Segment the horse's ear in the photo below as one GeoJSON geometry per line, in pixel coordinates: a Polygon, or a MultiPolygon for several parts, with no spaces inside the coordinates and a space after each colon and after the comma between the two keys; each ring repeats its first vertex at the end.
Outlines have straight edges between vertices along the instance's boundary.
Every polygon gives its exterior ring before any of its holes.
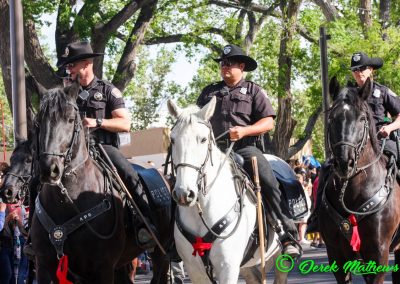
{"type": "Polygon", "coordinates": [[[80,86],[79,81],[77,80],[75,80],[72,84],[66,87],[64,87],[64,93],[67,94],[73,98],[77,98],[80,86]]]}
{"type": "Polygon", "coordinates": [[[340,85],[335,75],[330,81],[329,84],[329,93],[333,101],[336,97],[339,93],[340,91],[340,85]]]}
{"type": "Polygon", "coordinates": [[[182,113],[182,109],[177,106],[170,98],[167,103],[168,110],[171,115],[175,118],[176,118],[182,113]]]}
{"type": "Polygon", "coordinates": [[[214,114],[216,103],[216,98],[217,97],[213,96],[209,103],[208,103],[201,109],[199,113],[199,117],[203,119],[205,121],[209,121],[213,114],[214,114]]]}
{"type": "Polygon", "coordinates": [[[372,92],[373,86],[373,84],[370,78],[367,78],[367,79],[363,86],[360,90],[359,92],[359,96],[364,100],[365,100],[369,97],[372,92]]]}

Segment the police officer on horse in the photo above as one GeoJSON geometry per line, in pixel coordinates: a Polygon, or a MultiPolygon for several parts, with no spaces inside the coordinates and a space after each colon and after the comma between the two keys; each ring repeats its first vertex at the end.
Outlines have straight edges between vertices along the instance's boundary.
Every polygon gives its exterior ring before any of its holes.
{"type": "MultiPolygon", "coordinates": [[[[356,82],[355,87],[361,89],[369,77],[373,84],[372,92],[367,99],[368,105],[372,113],[375,123],[378,137],[383,138],[390,138],[385,141],[383,152],[389,157],[389,163],[398,163],[399,148],[397,135],[390,135],[400,129],[400,98],[391,90],[387,87],[374,81],[373,80],[373,72],[383,66],[383,60],[380,58],[370,58],[365,52],[355,52],[351,58],[351,65],[350,69],[356,82]],[[391,122],[386,121],[389,113],[391,118],[396,118],[391,122]]],[[[321,169],[320,178],[315,209],[309,219],[307,233],[318,231],[318,213],[322,198],[323,187],[330,174],[331,165],[329,162],[321,169]]],[[[381,139],[380,144],[383,144],[381,139]]]]}
{"type": "Polygon", "coordinates": [[[216,138],[226,132],[227,136],[217,140],[217,144],[221,150],[226,150],[231,142],[235,142],[233,150],[244,158],[244,167],[248,173],[252,173],[251,156],[257,156],[262,192],[264,197],[276,223],[274,227],[282,232],[279,239],[283,245],[283,252],[298,258],[300,254],[299,249],[293,245],[293,240],[297,235],[297,230],[292,219],[289,218],[287,206],[281,199],[281,193],[278,182],[273,173],[270,165],[264,156],[262,150],[262,135],[273,129],[275,114],[266,92],[257,84],[244,79],[244,72],[256,70],[257,62],[252,58],[248,56],[236,45],[231,44],[224,47],[221,57],[215,60],[220,66],[222,81],[212,84],[204,88],[197,101],[198,107],[203,107],[215,96],[217,100],[215,111],[210,121],[216,138]]]}

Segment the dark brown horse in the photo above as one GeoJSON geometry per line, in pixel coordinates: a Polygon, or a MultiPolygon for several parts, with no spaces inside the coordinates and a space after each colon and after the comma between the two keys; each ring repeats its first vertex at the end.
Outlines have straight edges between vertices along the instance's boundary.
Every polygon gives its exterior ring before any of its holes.
{"type": "MultiPolygon", "coordinates": [[[[78,91],[78,84],[74,83],[70,88],[51,90],[42,97],[40,111],[37,118],[39,133],[39,151],[40,178],[42,186],[36,202],[36,208],[30,232],[33,246],[36,254],[37,283],[58,283],[56,272],[61,259],[66,260],[64,256],[68,256],[68,278],[75,283],[114,283],[114,270],[128,263],[145,250],[138,246],[132,226],[129,225],[132,220],[130,211],[124,205],[119,193],[111,185],[111,181],[90,157],[78,109],[75,103],[78,91]]],[[[167,283],[168,261],[157,246],[152,254],[154,273],[152,283],[167,283]]],[[[154,212],[154,220],[164,246],[171,240],[171,214],[166,210],[154,212]]],[[[60,269],[65,270],[65,261],[60,269]]]]}
{"type": "Polygon", "coordinates": [[[335,78],[330,81],[330,92],[333,99],[333,103],[329,111],[328,130],[328,142],[333,158],[333,164],[325,175],[325,182],[320,183],[320,190],[324,190],[319,222],[322,235],[326,243],[330,264],[337,264],[337,270],[334,274],[338,283],[351,283],[351,273],[363,274],[366,283],[383,283],[385,272],[392,271],[393,283],[399,283],[399,272],[393,273],[399,269],[400,259],[398,241],[392,243],[399,225],[400,217],[400,192],[395,173],[387,166],[388,158],[382,154],[376,134],[375,125],[368,105],[366,101],[372,92],[372,83],[368,79],[362,89],[347,87],[341,89],[335,78]],[[388,267],[389,249],[394,249],[396,266],[388,267]],[[357,244],[357,230],[361,243],[357,244]],[[377,268],[379,265],[384,266],[384,270],[377,268]]]}

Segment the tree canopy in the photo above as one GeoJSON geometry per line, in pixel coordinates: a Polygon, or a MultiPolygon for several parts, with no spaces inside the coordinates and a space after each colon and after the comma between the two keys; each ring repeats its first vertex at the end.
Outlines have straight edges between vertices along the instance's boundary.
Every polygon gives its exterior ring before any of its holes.
{"type": "MultiPolygon", "coordinates": [[[[176,97],[181,104],[193,103],[204,86],[219,79],[218,67],[211,59],[219,56],[222,47],[228,43],[238,44],[259,63],[259,68],[246,77],[261,85],[267,92],[277,112],[276,127],[268,142],[270,151],[285,159],[296,153],[313,136],[315,154],[322,158],[323,149],[320,116],[322,109],[319,45],[319,27],[325,26],[331,38],[328,43],[329,65],[329,76],[335,75],[344,83],[352,78],[349,69],[351,53],[361,50],[372,56],[382,57],[386,65],[375,74],[375,79],[395,91],[400,90],[398,68],[400,32],[400,5],[397,1],[385,0],[376,1],[362,0],[249,0],[133,0],[83,1],[70,0],[50,1],[39,0],[35,1],[23,1],[26,67],[30,74],[47,89],[61,84],[54,65],[63,53],[66,45],[73,41],[82,39],[91,40],[94,51],[108,54],[95,60],[95,72],[97,76],[108,79],[133,100],[133,126],[139,129],[145,128],[157,118],[159,104],[167,97],[176,97]],[[184,53],[189,60],[200,60],[200,66],[193,79],[184,90],[173,82],[166,82],[166,77],[178,53],[184,53]],[[55,14],[56,29],[54,37],[56,51],[49,50],[41,38],[44,33],[49,40],[53,40],[51,35],[46,34],[47,23],[44,19],[43,14],[55,14]],[[153,58],[149,58],[150,46],[158,46],[159,54],[153,58]],[[288,144],[292,137],[297,138],[294,145],[288,144]],[[172,43],[177,44],[175,48],[166,48],[172,43]]],[[[11,104],[8,0],[0,0],[0,23],[1,27],[0,56],[5,91],[11,104]]]]}

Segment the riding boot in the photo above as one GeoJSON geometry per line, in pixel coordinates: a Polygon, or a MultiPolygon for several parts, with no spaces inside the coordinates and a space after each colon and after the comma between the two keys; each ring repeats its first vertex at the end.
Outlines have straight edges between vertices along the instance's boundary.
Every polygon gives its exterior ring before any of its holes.
{"type": "MultiPolygon", "coordinates": [[[[125,158],[118,149],[110,145],[102,145],[106,153],[116,168],[121,179],[132,196],[133,199],[149,225],[150,229],[146,226],[144,221],[139,217],[134,219],[134,227],[138,245],[143,248],[153,248],[156,244],[149,230],[153,232],[155,236],[158,236],[153,220],[151,220],[152,213],[147,197],[140,180],[138,173],[134,170],[132,166],[125,158]]],[[[133,212],[137,209],[133,207],[133,212]]]]}
{"type": "Polygon", "coordinates": [[[134,200],[139,208],[145,220],[143,220],[139,217],[135,226],[137,234],[137,241],[140,247],[147,249],[153,248],[157,245],[151,234],[149,230],[151,230],[158,238],[157,228],[152,224],[155,223],[151,220],[150,216],[152,216],[150,207],[145,193],[141,184],[139,183],[134,192],[133,195],[134,200]],[[150,229],[146,226],[145,221],[149,225],[150,229]]]}
{"type": "Polygon", "coordinates": [[[318,213],[319,213],[320,205],[322,202],[323,193],[326,182],[327,182],[330,175],[332,164],[332,160],[328,160],[325,164],[323,164],[320,171],[317,192],[317,196],[316,201],[313,212],[311,214],[307,221],[306,235],[307,234],[319,232],[318,213]]]}
{"type": "Polygon", "coordinates": [[[267,217],[268,221],[271,225],[274,230],[278,235],[279,240],[282,245],[282,253],[290,255],[294,260],[300,257],[302,253],[302,249],[296,240],[298,233],[295,225],[292,219],[288,218],[282,211],[282,206],[281,206],[272,200],[267,201],[264,194],[264,200],[268,208],[268,212],[267,217]]]}

